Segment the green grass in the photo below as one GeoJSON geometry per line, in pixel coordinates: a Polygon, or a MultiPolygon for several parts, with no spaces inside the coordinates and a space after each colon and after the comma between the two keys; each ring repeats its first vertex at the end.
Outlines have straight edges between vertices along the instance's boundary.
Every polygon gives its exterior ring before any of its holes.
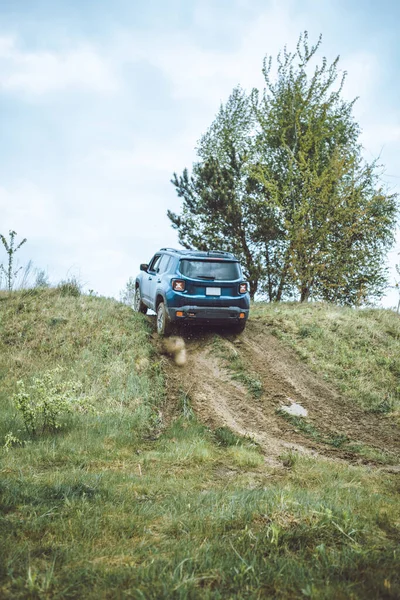
{"type": "Polygon", "coordinates": [[[212,431],[197,421],[186,394],[180,400],[180,415],[166,427],[162,415],[165,397],[160,359],[151,348],[146,320],[115,301],[92,297],[68,297],[51,290],[32,295],[3,295],[0,300],[1,444],[7,431],[18,431],[23,426],[10,401],[18,379],[28,380],[59,364],[67,380],[80,381],[99,409],[96,414],[75,414],[58,433],[38,436],[25,445],[2,450],[0,473],[0,598],[18,598],[183,598],[395,598],[400,596],[398,549],[400,520],[399,483],[394,475],[291,454],[285,462],[289,467],[275,471],[265,465],[260,449],[250,440],[237,436],[226,428],[212,431]]]}
{"type": "Polygon", "coordinates": [[[276,412],[283,418],[294,426],[296,430],[300,431],[304,435],[317,442],[345,450],[358,455],[368,461],[369,460],[386,465],[398,465],[400,457],[393,452],[386,452],[376,448],[358,442],[356,443],[349,439],[347,435],[339,432],[332,432],[328,435],[324,434],[317,429],[314,424],[309,421],[305,418],[291,415],[279,408],[276,412]]]}
{"type": "Polygon", "coordinates": [[[288,414],[288,413],[283,410],[279,409],[276,412],[283,418],[294,426],[298,430],[308,437],[316,441],[339,448],[349,441],[348,437],[346,435],[339,433],[332,433],[328,436],[323,434],[310,422],[304,418],[288,414]]]}
{"type": "Polygon", "coordinates": [[[400,407],[400,317],[392,311],[377,309],[358,309],[344,308],[321,303],[297,304],[288,303],[278,304],[255,303],[252,309],[252,318],[257,319],[266,325],[269,331],[294,349],[303,360],[341,392],[361,405],[365,410],[384,414],[391,412],[393,416],[399,415],[400,407]]]}
{"type": "Polygon", "coordinates": [[[13,406],[12,397],[16,390],[16,381],[20,379],[28,383],[35,377],[41,377],[43,373],[58,366],[62,368],[62,377],[67,381],[75,381],[81,384],[86,395],[94,400],[95,407],[101,416],[96,418],[78,419],[79,427],[84,428],[89,436],[91,428],[95,427],[107,432],[110,438],[138,433],[147,428],[158,412],[157,407],[163,400],[164,389],[160,365],[148,341],[149,332],[144,325],[141,318],[124,305],[104,298],[66,296],[57,290],[32,291],[15,293],[9,297],[3,293],[0,297],[0,400],[2,407],[2,417],[0,425],[0,440],[9,431],[16,433],[22,440],[26,439],[22,422],[13,406]]]}

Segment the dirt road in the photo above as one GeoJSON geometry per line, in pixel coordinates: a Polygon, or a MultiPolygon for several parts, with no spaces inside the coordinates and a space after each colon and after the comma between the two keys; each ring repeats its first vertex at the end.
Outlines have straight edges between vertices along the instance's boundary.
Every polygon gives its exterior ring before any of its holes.
{"type": "Polygon", "coordinates": [[[400,453],[400,432],[396,424],[388,417],[365,412],[352,401],[342,397],[308,369],[293,352],[266,331],[262,324],[250,320],[243,335],[236,336],[227,332],[215,331],[201,332],[197,330],[183,332],[188,356],[185,367],[177,367],[171,359],[167,371],[168,391],[171,402],[181,394],[187,394],[198,417],[212,428],[226,426],[239,434],[252,437],[263,449],[267,462],[276,465],[281,463],[280,457],[290,450],[305,453],[313,453],[361,463],[374,463],[374,459],[364,457],[350,448],[360,444],[393,455],[395,463],[400,453]],[[308,411],[307,421],[316,435],[308,434],[283,418],[277,411],[282,406],[297,402],[308,411]],[[261,384],[259,393],[256,398],[244,383],[235,379],[228,361],[235,359],[244,365],[247,373],[261,384]],[[345,439],[347,443],[335,448],[335,440],[345,439]]]}

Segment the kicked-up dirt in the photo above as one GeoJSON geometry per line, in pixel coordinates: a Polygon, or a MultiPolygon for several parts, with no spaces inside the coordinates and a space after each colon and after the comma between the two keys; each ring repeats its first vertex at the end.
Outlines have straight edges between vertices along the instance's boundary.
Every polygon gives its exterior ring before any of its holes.
{"type": "MultiPolygon", "coordinates": [[[[267,462],[276,466],[282,463],[280,457],[290,451],[328,456],[353,462],[374,464],[374,459],[362,457],[352,446],[367,446],[374,451],[383,451],[395,463],[400,454],[400,432],[398,427],[389,417],[365,412],[352,401],[340,395],[302,363],[295,354],[269,333],[261,323],[249,320],[245,332],[238,336],[222,330],[204,331],[193,329],[181,332],[186,344],[187,359],[185,366],[177,366],[171,357],[167,374],[169,400],[166,413],[173,412],[178,397],[184,395],[188,397],[199,419],[212,428],[227,426],[236,433],[253,438],[262,448],[267,462]],[[308,410],[307,422],[311,425],[311,430],[307,433],[281,416],[277,410],[294,402],[308,410]],[[262,384],[256,397],[243,382],[234,378],[235,373],[229,368],[229,360],[238,359],[245,368],[245,373],[262,384]],[[347,440],[345,445],[334,441],[343,439],[347,440]]],[[[390,470],[398,470],[393,465],[390,470]]]]}

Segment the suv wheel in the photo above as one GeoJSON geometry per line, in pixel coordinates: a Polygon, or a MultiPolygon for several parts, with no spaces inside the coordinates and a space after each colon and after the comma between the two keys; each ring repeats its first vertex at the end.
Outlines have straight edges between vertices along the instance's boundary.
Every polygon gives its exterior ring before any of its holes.
{"type": "Polygon", "coordinates": [[[143,314],[146,314],[148,309],[147,307],[142,301],[140,289],[138,286],[135,291],[134,302],[134,308],[135,312],[139,312],[143,314]]]}
{"type": "Polygon", "coordinates": [[[243,332],[245,328],[246,324],[246,322],[239,322],[239,323],[234,325],[233,328],[233,332],[237,334],[239,334],[243,332]]]}
{"type": "Polygon", "coordinates": [[[171,330],[171,324],[164,302],[160,302],[157,309],[157,333],[161,336],[165,336],[169,334],[171,330]]]}

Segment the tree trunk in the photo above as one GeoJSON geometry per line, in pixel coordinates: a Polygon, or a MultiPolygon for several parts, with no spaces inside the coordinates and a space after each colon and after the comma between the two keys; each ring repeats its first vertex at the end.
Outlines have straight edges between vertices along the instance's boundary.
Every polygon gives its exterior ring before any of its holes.
{"type": "Polygon", "coordinates": [[[268,244],[266,244],[266,258],[267,274],[268,290],[268,294],[269,302],[273,302],[273,293],[271,275],[271,269],[269,253],[268,248],[268,244]]]}
{"type": "Polygon", "coordinates": [[[255,293],[257,292],[258,286],[258,280],[251,280],[249,281],[250,287],[250,296],[251,300],[254,300],[255,293]]]}
{"type": "Polygon", "coordinates": [[[286,283],[286,279],[289,268],[289,260],[291,251],[291,247],[289,246],[286,251],[285,254],[284,263],[281,275],[281,277],[276,296],[275,301],[280,302],[282,299],[283,292],[285,283],[286,283]]]}
{"type": "Polygon", "coordinates": [[[289,267],[288,263],[285,263],[282,272],[281,278],[276,296],[275,300],[278,302],[282,301],[283,290],[286,279],[287,272],[289,267]]]}
{"type": "MultiPolygon", "coordinates": [[[[243,252],[245,256],[247,270],[249,274],[252,272],[253,262],[254,264],[253,257],[247,243],[245,232],[243,228],[241,222],[240,225],[239,234],[242,246],[243,252]]],[[[254,279],[249,276],[250,290],[250,296],[253,301],[255,294],[257,291],[259,279],[254,279]]]]}
{"type": "Polygon", "coordinates": [[[310,289],[309,285],[305,283],[306,284],[302,284],[301,289],[301,293],[300,302],[308,302],[310,295],[310,289]]]}

